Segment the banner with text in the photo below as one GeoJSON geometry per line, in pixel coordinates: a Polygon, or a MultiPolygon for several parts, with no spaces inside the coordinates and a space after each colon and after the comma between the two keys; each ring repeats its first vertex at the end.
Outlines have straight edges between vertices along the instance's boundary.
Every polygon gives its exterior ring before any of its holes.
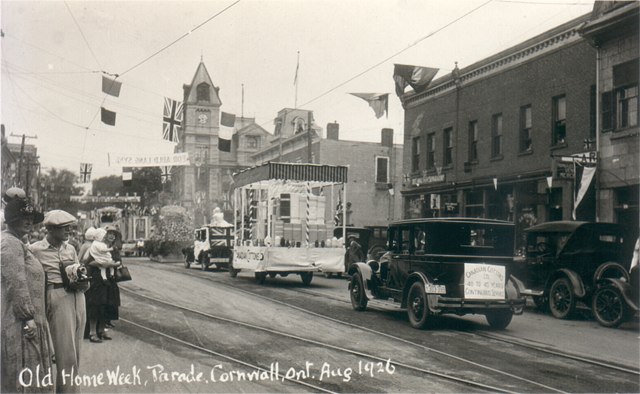
{"type": "Polygon", "coordinates": [[[173,166],[184,166],[191,165],[187,151],[183,153],[157,154],[139,155],[109,154],[109,166],[144,167],[173,166]]]}

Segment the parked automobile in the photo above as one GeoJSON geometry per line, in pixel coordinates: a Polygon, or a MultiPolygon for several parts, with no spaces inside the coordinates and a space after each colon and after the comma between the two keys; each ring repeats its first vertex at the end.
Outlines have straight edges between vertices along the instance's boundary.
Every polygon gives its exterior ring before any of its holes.
{"type": "Polygon", "coordinates": [[[123,243],[121,251],[122,255],[127,257],[132,256],[136,256],[137,252],[136,240],[129,240],[123,243]]]}
{"type": "Polygon", "coordinates": [[[554,317],[562,319],[569,318],[576,310],[577,305],[588,307],[599,282],[604,279],[615,279],[628,277],[626,268],[621,264],[624,255],[622,229],[619,225],[610,223],[596,223],[577,221],[555,221],[539,224],[526,230],[527,239],[524,256],[520,259],[516,259],[515,275],[524,282],[526,289],[523,294],[531,296],[538,307],[548,309],[554,317]]]}
{"type": "Polygon", "coordinates": [[[365,226],[365,228],[371,229],[372,233],[370,239],[369,246],[367,250],[367,256],[368,260],[379,260],[382,255],[386,252],[387,246],[387,226],[365,226]]]}
{"type": "Polygon", "coordinates": [[[595,318],[602,326],[609,327],[616,327],[632,318],[639,310],[640,288],[640,271],[637,264],[630,271],[628,277],[618,278],[603,278],[598,282],[597,287],[592,299],[592,311],[595,318]]]}
{"type": "Polygon", "coordinates": [[[388,252],[383,255],[379,262],[360,263],[352,264],[348,272],[351,276],[349,288],[352,307],[358,311],[365,310],[370,299],[376,299],[380,302],[399,303],[402,308],[406,308],[410,324],[416,328],[423,328],[438,314],[483,314],[492,328],[503,329],[509,325],[514,314],[522,314],[525,300],[519,293],[523,286],[511,273],[513,258],[514,224],[509,222],[484,219],[458,218],[422,218],[392,222],[388,228],[388,252]]]}
{"type": "Polygon", "coordinates": [[[219,269],[222,268],[230,268],[233,258],[233,242],[234,240],[233,227],[204,226],[194,231],[194,243],[193,248],[186,248],[182,250],[185,260],[185,267],[189,268],[192,263],[196,262],[200,264],[202,270],[206,270],[212,265],[219,269]]]}

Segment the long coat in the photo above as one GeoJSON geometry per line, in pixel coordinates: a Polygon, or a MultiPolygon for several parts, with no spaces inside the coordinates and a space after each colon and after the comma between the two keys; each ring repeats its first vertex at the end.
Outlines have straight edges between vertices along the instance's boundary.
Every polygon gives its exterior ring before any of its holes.
{"type": "Polygon", "coordinates": [[[46,314],[45,298],[46,294],[46,284],[45,273],[42,266],[37,259],[14,233],[7,231],[3,231],[1,241],[1,337],[1,392],[5,393],[14,392],[54,392],[55,386],[37,388],[35,381],[36,371],[39,366],[41,376],[51,371],[51,356],[53,352],[49,340],[49,330],[46,314]],[[18,375],[24,368],[29,368],[33,373],[33,384],[29,387],[20,386],[18,375]],[[24,336],[23,329],[25,322],[32,319],[36,322],[37,330],[34,338],[28,339],[24,336]]]}

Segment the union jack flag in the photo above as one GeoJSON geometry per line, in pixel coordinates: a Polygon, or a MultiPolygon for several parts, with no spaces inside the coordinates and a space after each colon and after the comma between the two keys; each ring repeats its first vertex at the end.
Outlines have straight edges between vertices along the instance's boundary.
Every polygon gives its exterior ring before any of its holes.
{"type": "Polygon", "coordinates": [[[161,179],[162,183],[165,183],[171,180],[171,166],[162,166],[161,169],[161,179]]]}
{"type": "Polygon", "coordinates": [[[174,142],[179,142],[178,134],[181,128],[183,117],[183,103],[168,98],[164,98],[163,134],[163,139],[174,142]]]}
{"type": "Polygon", "coordinates": [[[81,163],[80,166],[80,183],[90,183],[91,179],[92,164],[90,163],[81,163]]]}

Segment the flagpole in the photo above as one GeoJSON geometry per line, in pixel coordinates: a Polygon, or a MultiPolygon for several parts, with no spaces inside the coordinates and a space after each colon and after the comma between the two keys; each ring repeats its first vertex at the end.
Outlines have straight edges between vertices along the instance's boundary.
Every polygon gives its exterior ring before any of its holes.
{"type": "Polygon", "coordinates": [[[242,94],[241,111],[241,119],[245,118],[244,117],[243,112],[244,114],[244,84],[242,84],[242,94]]]}
{"type": "Polygon", "coordinates": [[[294,108],[298,109],[297,108],[298,92],[298,80],[299,60],[299,56],[300,52],[298,50],[297,52],[297,63],[294,81],[295,89],[295,95],[294,108]]]}

